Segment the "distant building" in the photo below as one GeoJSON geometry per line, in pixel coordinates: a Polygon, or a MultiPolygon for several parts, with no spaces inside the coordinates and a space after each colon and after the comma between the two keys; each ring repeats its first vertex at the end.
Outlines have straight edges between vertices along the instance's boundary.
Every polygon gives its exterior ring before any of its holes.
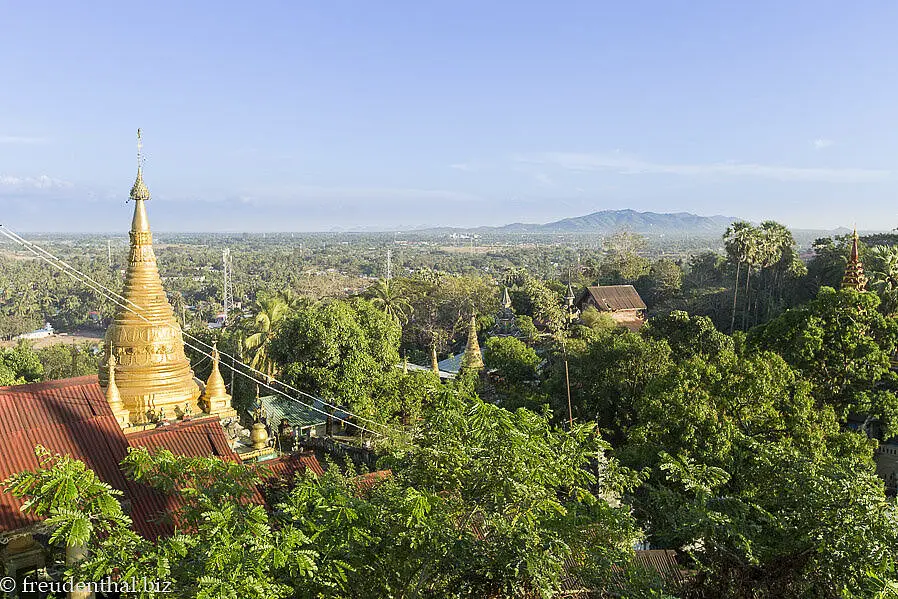
{"type": "Polygon", "coordinates": [[[500,308],[495,318],[495,324],[493,328],[490,332],[490,336],[505,336],[522,337],[522,333],[516,322],[516,317],[507,287],[505,287],[503,293],[500,303],[500,308]]]}
{"type": "Polygon", "coordinates": [[[581,313],[591,306],[601,312],[609,312],[615,322],[632,330],[637,330],[645,323],[647,306],[632,285],[612,285],[610,286],[591,286],[586,288],[575,301],[575,305],[581,313]]]}
{"type": "Polygon", "coordinates": [[[15,337],[15,339],[40,339],[52,336],[55,333],[53,328],[50,323],[45,323],[44,327],[40,329],[26,333],[21,334],[15,337]]]}

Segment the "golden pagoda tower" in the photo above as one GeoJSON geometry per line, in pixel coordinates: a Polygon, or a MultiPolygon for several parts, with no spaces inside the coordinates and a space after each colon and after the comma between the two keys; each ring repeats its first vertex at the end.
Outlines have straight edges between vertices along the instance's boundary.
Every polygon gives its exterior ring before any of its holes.
{"type": "Polygon", "coordinates": [[[470,324],[467,343],[465,352],[462,358],[461,370],[478,370],[484,367],[484,363],[482,357],[482,355],[477,336],[476,314],[472,314],[470,324]]]}
{"type": "Polygon", "coordinates": [[[220,360],[220,355],[217,349],[217,343],[213,343],[212,358],[212,368],[206,383],[202,396],[201,405],[204,411],[210,414],[215,415],[222,419],[233,418],[237,418],[237,412],[232,406],[231,401],[231,397],[227,392],[225,384],[219,368],[220,360]]]}
{"type": "MultiPolygon", "coordinates": [[[[115,314],[113,323],[106,332],[107,364],[113,362],[115,381],[122,404],[129,413],[129,423],[142,424],[158,419],[173,418],[186,411],[198,414],[200,390],[185,354],[182,333],[166,296],[158,270],[152,244],[152,236],[146,210],[146,202],[150,200],[150,194],[142,176],[140,129],[138,132],[138,167],[136,179],[130,193],[130,199],[134,201],[134,210],[130,234],[130,252],[123,293],[124,299],[115,314]]],[[[100,385],[108,388],[109,374],[106,368],[100,368],[100,385]]]]}
{"type": "Polygon", "coordinates": [[[865,291],[867,280],[863,270],[863,266],[859,258],[858,237],[856,228],[853,235],[852,245],[841,286],[842,289],[853,289],[857,291],[865,291]]]}

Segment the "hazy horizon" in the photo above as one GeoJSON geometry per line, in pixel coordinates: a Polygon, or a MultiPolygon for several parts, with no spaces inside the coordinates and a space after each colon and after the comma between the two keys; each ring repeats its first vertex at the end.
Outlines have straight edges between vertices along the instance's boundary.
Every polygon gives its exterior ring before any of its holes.
{"type": "Polygon", "coordinates": [[[898,46],[890,42],[898,5],[879,1],[859,7],[802,2],[729,5],[701,2],[680,6],[651,2],[615,6],[575,0],[561,6],[532,2],[424,4],[400,1],[381,6],[352,3],[300,6],[259,3],[184,4],[165,2],[150,7],[108,2],[57,6],[50,12],[34,4],[8,7],[0,24],[0,52],[9,57],[0,102],[0,223],[19,231],[110,232],[126,231],[131,208],[124,204],[135,174],[135,130],[143,128],[152,225],[159,231],[318,231],[543,223],[608,209],[733,215],[755,221],[774,219],[794,228],[888,230],[896,226],[898,86],[891,75],[898,64],[898,46]]]}

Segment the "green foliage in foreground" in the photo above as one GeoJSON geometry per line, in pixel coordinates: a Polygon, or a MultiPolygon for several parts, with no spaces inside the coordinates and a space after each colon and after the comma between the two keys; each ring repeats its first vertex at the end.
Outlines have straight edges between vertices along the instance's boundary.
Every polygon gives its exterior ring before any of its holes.
{"type": "MultiPolygon", "coordinates": [[[[114,574],[174,581],[176,596],[193,599],[298,597],[302,598],[453,597],[552,596],[560,587],[566,557],[577,566],[572,571],[595,589],[630,583],[629,596],[653,596],[658,582],[629,575],[632,541],[640,536],[627,509],[615,506],[614,496],[631,486],[634,479],[604,455],[607,446],[595,435],[594,426],[581,425],[568,434],[551,426],[547,417],[523,410],[512,413],[448,389],[441,394],[430,417],[416,435],[416,444],[390,458],[394,476],[369,487],[333,465],[321,479],[308,474],[290,491],[272,497],[273,509],[266,509],[254,499],[261,472],[212,458],[178,458],[166,451],[131,450],[123,465],[130,477],[178,497],[176,534],[149,541],[132,532],[111,491],[77,460],[43,453],[39,470],[20,474],[5,482],[8,490],[28,499],[27,509],[51,518],[54,544],[85,544],[92,551],[71,572],[82,580],[91,580],[114,574]]],[[[135,597],[156,597],[148,592],[135,597]]]]}

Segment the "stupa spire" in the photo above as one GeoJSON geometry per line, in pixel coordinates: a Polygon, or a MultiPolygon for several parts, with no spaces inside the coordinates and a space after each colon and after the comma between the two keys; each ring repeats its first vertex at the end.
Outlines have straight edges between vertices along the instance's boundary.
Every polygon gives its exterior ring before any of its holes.
{"type": "MultiPolygon", "coordinates": [[[[114,356],[117,361],[116,382],[122,402],[132,424],[145,424],[148,420],[148,414],[163,410],[167,413],[173,413],[187,405],[191,412],[199,412],[197,402],[200,392],[184,350],[182,333],[166,296],[158,270],[152,244],[152,236],[145,204],[151,197],[142,175],[142,140],[138,129],[138,173],[129,197],[135,203],[130,234],[130,251],[123,292],[124,300],[116,312],[113,321],[106,333],[107,359],[114,356]]],[[[101,369],[99,382],[107,388],[109,374],[101,369]]]]}
{"type": "Polygon", "coordinates": [[[124,406],[121,396],[115,381],[115,375],[116,359],[114,354],[110,354],[107,361],[107,382],[105,398],[121,427],[127,426],[129,419],[129,412],[124,406]]]}
{"type": "Polygon", "coordinates": [[[484,365],[477,335],[476,315],[472,313],[468,334],[468,338],[464,356],[462,357],[461,370],[471,369],[476,370],[482,369],[484,365]]]}
{"type": "Polygon", "coordinates": [[[440,371],[435,344],[431,344],[431,368],[434,373],[439,376],[440,371]]]}
{"type": "Polygon", "coordinates": [[[217,346],[217,342],[214,341],[212,351],[212,366],[210,374],[206,382],[202,397],[202,406],[205,412],[223,417],[236,417],[237,415],[231,404],[231,396],[227,391],[225,383],[220,371],[220,356],[217,346]]]}
{"type": "Polygon", "coordinates": [[[859,256],[859,240],[856,227],[853,232],[853,236],[852,243],[841,286],[842,289],[853,289],[859,291],[865,291],[866,287],[867,279],[864,273],[863,266],[859,256]]]}

